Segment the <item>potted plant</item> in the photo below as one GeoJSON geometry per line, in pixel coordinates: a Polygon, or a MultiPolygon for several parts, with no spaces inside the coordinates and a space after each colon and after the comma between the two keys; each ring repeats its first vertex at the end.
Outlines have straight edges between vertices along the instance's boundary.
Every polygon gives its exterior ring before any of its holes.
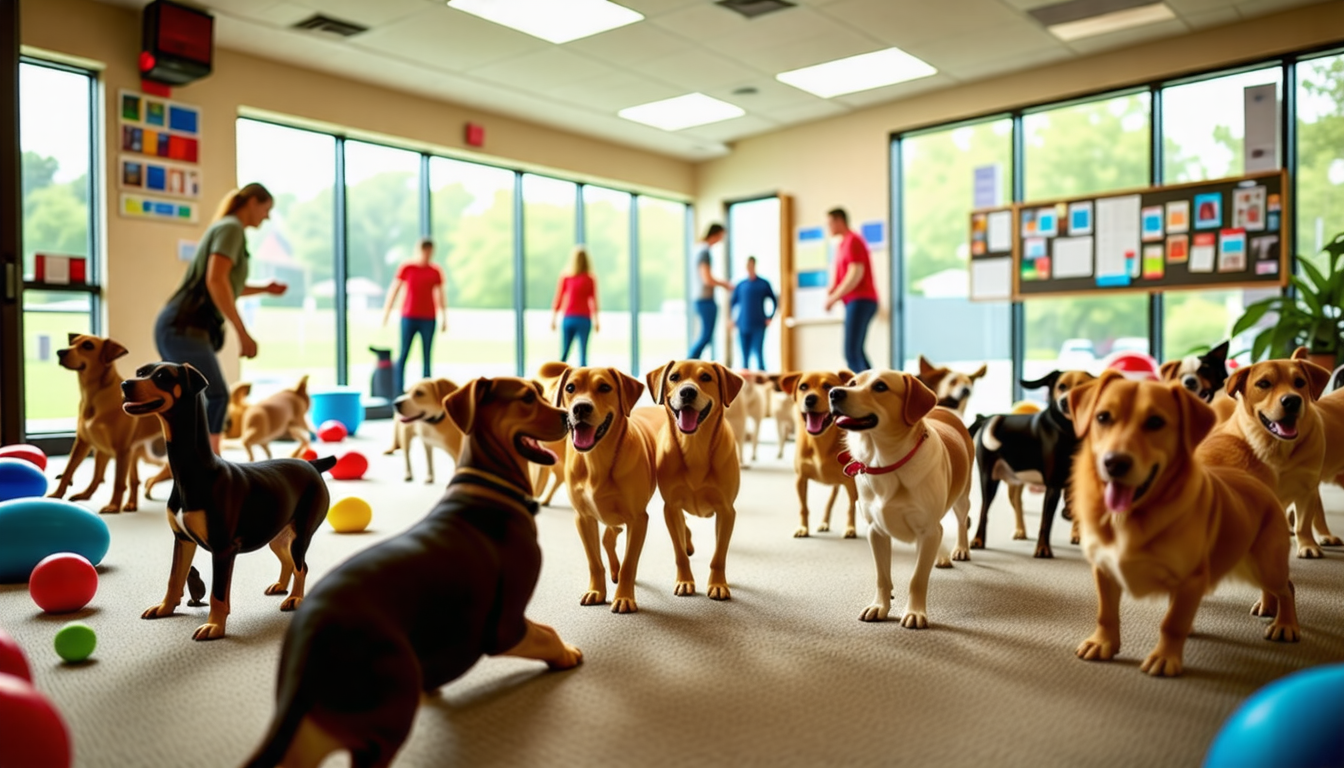
{"type": "Polygon", "coordinates": [[[1333,371],[1344,343],[1344,272],[1341,268],[1344,257],[1344,233],[1340,233],[1324,247],[1326,268],[1324,272],[1309,260],[1298,258],[1301,274],[1290,277],[1295,294],[1274,296],[1249,304],[1232,329],[1233,337],[1255,328],[1270,312],[1277,315],[1276,321],[1255,334],[1250,353],[1252,362],[1266,358],[1288,358],[1298,346],[1304,346],[1309,350],[1312,361],[1333,371]]]}

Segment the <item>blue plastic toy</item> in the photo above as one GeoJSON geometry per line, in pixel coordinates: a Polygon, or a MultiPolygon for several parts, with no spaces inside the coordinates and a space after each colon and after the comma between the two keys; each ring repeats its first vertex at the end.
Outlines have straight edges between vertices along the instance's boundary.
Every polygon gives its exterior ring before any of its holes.
{"type": "Polygon", "coordinates": [[[1284,766],[1344,766],[1344,663],[1307,669],[1273,682],[1251,695],[1226,722],[1214,741],[1205,759],[1204,768],[1280,768],[1284,766]]]}
{"type": "Polygon", "coordinates": [[[42,497],[47,493],[48,482],[43,472],[30,462],[15,458],[0,458],[0,502],[21,498],[42,497]]]}
{"type": "Polygon", "coordinates": [[[344,425],[348,434],[353,436],[365,418],[361,392],[353,389],[335,389],[326,391],[311,393],[310,416],[312,424],[321,424],[329,420],[336,420],[344,425]]]}
{"type": "Polygon", "coordinates": [[[34,567],[47,556],[63,552],[72,552],[82,556],[95,566],[106,556],[110,545],[110,534],[106,523],[96,514],[74,503],[48,498],[27,498],[0,502],[0,583],[26,583],[34,567]]]}

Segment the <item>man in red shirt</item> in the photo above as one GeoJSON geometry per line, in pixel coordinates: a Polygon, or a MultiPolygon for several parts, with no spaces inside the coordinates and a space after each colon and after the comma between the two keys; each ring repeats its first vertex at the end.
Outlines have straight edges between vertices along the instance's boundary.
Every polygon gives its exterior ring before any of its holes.
{"type": "Polygon", "coordinates": [[[845,302],[844,351],[848,368],[856,374],[872,367],[864,349],[868,328],[878,309],[878,297],[873,277],[869,251],[862,238],[850,229],[846,211],[840,207],[828,212],[828,228],[832,236],[842,236],[837,252],[835,277],[826,301],[826,311],[830,310],[836,303],[845,302]]]}

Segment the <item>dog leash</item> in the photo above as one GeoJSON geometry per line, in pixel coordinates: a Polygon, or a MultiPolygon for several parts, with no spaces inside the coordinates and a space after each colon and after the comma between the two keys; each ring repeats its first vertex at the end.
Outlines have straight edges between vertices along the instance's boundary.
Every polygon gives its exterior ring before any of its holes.
{"type": "Polygon", "coordinates": [[[540,511],[540,505],[537,500],[521,492],[515,487],[502,479],[488,473],[468,467],[458,469],[448,485],[463,484],[475,485],[495,491],[509,498],[522,506],[531,514],[535,516],[540,511]]]}
{"type": "Polygon", "coordinates": [[[837,456],[838,463],[844,465],[842,472],[847,476],[852,478],[861,474],[874,475],[880,475],[894,472],[909,462],[929,436],[929,432],[925,431],[910,452],[893,464],[883,467],[870,467],[854,459],[849,451],[844,451],[837,456]]]}

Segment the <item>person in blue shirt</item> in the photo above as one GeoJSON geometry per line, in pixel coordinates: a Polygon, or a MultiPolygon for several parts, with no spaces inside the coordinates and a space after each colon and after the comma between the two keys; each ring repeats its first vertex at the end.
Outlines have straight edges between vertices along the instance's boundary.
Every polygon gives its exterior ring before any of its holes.
{"type": "Polygon", "coordinates": [[[770,324],[778,308],[778,301],[769,282],[756,274],[756,257],[749,257],[746,263],[747,277],[735,286],[730,305],[730,314],[735,310],[735,322],[744,352],[744,369],[765,371],[764,354],[765,330],[770,324]],[[754,355],[758,368],[752,369],[751,364],[754,355]],[[767,314],[765,306],[768,300],[771,308],[767,314]]]}

